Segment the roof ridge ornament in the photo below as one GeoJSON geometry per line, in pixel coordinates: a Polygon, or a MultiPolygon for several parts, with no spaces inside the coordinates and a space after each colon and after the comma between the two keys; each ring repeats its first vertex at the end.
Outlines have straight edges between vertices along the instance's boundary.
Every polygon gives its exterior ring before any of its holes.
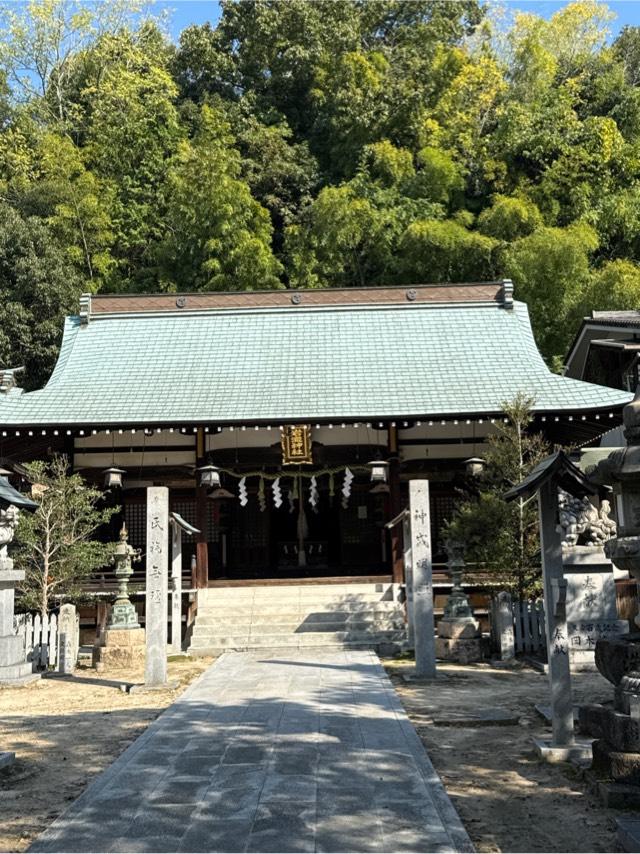
{"type": "Polygon", "coordinates": [[[81,324],[85,325],[88,324],[91,318],[91,307],[92,295],[89,293],[83,293],[80,297],[79,305],[80,305],[79,315],[81,324]]]}
{"type": "Polygon", "coordinates": [[[18,393],[22,393],[23,389],[17,385],[16,374],[23,372],[26,368],[23,366],[13,368],[8,368],[0,369],[0,394],[18,393]]]}
{"type": "Polygon", "coordinates": [[[503,304],[506,309],[512,310],[514,306],[514,287],[512,279],[502,279],[502,290],[503,304]]]}

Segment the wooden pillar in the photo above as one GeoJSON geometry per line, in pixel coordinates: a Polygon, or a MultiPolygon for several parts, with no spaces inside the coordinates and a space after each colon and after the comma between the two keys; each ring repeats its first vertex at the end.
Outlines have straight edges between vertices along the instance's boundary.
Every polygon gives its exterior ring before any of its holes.
{"type": "MultiPolygon", "coordinates": [[[[397,427],[389,424],[388,429],[389,477],[389,514],[391,518],[395,518],[401,510],[401,493],[400,484],[397,427]]],[[[404,566],[401,526],[397,525],[392,528],[390,533],[391,547],[390,553],[391,571],[394,583],[404,583],[404,566]]]]}
{"type": "MultiPolygon", "coordinates": [[[[208,501],[205,487],[196,486],[196,526],[200,532],[197,536],[196,549],[197,571],[196,585],[199,589],[208,587],[209,563],[207,533],[207,521],[208,501]]],[[[197,429],[196,440],[196,466],[204,464],[205,450],[205,436],[204,431],[201,427],[197,429]]]]}

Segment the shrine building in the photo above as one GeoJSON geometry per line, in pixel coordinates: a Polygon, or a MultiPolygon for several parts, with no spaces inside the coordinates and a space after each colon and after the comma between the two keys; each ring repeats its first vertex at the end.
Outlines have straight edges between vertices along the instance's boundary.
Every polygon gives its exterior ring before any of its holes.
{"type": "Polygon", "coordinates": [[[195,587],[324,580],[403,580],[399,532],[384,527],[406,503],[407,481],[418,476],[430,480],[432,541],[436,564],[444,559],[439,531],[452,509],[457,489],[464,486],[485,451],[487,438],[503,415],[501,406],[521,392],[533,398],[534,427],[554,442],[584,446],[620,423],[630,393],[551,373],[537,350],[525,304],[515,301],[510,280],[489,283],[316,290],[144,295],[83,295],[78,314],[67,318],[58,363],[44,389],[22,393],[10,371],[0,378],[0,459],[6,468],[57,453],[67,454],[75,470],[95,483],[123,484],[111,490],[124,512],[131,545],[145,549],[145,487],[160,484],[169,487],[171,508],[200,530],[196,543],[184,545],[184,571],[195,587]]]}

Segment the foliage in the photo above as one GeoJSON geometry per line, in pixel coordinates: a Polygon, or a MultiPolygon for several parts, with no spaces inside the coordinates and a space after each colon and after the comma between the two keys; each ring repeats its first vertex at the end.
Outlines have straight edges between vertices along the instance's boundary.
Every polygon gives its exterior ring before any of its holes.
{"type": "Polygon", "coordinates": [[[69,260],[67,253],[60,245],[46,222],[36,217],[25,217],[7,205],[0,203],[0,359],[4,365],[14,367],[25,365],[27,373],[19,378],[26,388],[39,388],[47,379],[56,357],[61,339],[65,315],[75,312],[83,285],[69,260]]]}
{"type": "Polygon", "coordinates": [[[191,141],[183,141],[169,164],[167,182],[167,222],[169,235],[160,248],[160,266],[166,281],[186,290],[240,290],[278,287],[280,267],[271,250],[271,224],[268,212],[252,197],[248,185],[239,178],[240,158],[232,143],[228,124],[211,108],[203,106],[197,131],[191,141]]]}
{"type": "Polygon", "coordinates": [[[539,592],[540,574],[539,538],[537,504],[535,499],[517,500],[508,504],[503,497],[508,490],[522,481],[527,475],[550,451],[542,435],[530,432],[532,399],[521,394],[503,406],[505,421],[496,423],[496,432],[487,437],[488,448],[485,453],[486,467],[479,477],[473,494],[467,495],[457,504],[452,520],[444,527],[443,538],[462,542],[465,546],[466,560],[485,566],[496,578],[498,582],[521,598],[539,592]]]}
{"type": "MultiPolygon", "coordinates": [[[[506,27],[480,0],[315,0],[224,0],[217,25],[187,26],[174,46],[159,20],[133,1],[30,0],[26,4],[0,3],[0,201],[25,230],[48,235],[53,263],[48,303],[57,322],[71,291],[178,291],[182,289],[349,286],[511,276],[516,297],[528,301],[538,344],[550,365],[561,359],[579,316],[592,308],[636,306],[632,284],[640,256],[640,28],[626,27],[612,43],[607,35],[612,15],[602,2],[575,0],[545,19],[535,14],[516,14],[506,27]],[[53,286],[60,263],[67,266],[70,285],[53,286]]],[[[55,345],[46,327],[36,322],[25,352],[40,350],[39,380],[51,369],[55,345]]],[[[9,271],[5,263],[6,299],[19,304],[22,270],[9,271]]]]}
{"type": "Polygon", "coordinates": [[[69,472],[66,457],[56,457],[51,462],[37,461],[25,464],[26,476],[35,487],[31,493],[39,506],[34,513],[22,512],[15,537],[17,545],[14,555],[15,566],[27,574],[20,586],[20,600],[24,607],[39,610],[44,617],[61,598],[74,598],[80,594],[82,582],[93,572],[106,564],[113,550],[114,544],[106,544],[92,538],[101,526],[107,524],[118,508],[101,508],[103,493],[85,483],[79,474],[69,472]]]}

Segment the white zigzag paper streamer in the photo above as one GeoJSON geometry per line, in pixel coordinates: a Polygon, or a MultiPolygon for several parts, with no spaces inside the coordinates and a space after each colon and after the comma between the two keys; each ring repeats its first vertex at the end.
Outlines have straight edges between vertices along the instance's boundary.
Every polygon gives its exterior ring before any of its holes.
{"type": "Polygon", "coordinates": [[[246,478],[242,477],[239,482],[238,486],[238,490],[239,502],[242,507],[247,506],[248,500],[246,485],[246,478]]]}
{"type": "Polygon", "coordinates": [[[317,482],[315,476],[310,477],[309,503],[315,511],[317,507],[319,496],[317,486],[317,482]]]}
{"type": "Polygon", "coordinates": [[[282,495],[282,491],[280,487],[280,478],[278,477],[273,481],[272,488],[272,492],[274,504],[276,508],[280,508],[283,502],[282,495]]]}
{"type": "Polygon", "coordinates": [[[343,485],[341,492],[343,497],[342,498],[342,507],[345,508],[348,506],[348,503],[351,492],[351,485],[354,478],[353,474],[348,467],[345,469],[343,485]]]}

